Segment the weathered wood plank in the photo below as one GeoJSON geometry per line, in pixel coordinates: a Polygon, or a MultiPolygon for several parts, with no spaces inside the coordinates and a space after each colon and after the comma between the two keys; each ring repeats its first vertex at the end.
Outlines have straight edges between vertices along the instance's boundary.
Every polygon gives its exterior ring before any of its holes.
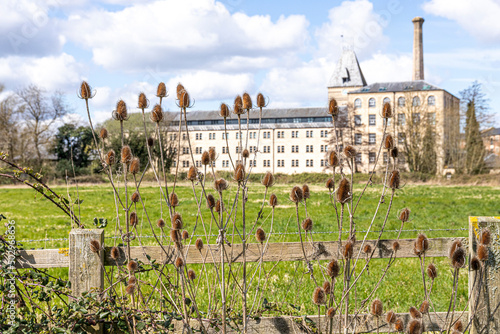
{"type": "Polygon", "coordinates": [[[59,249],[28,250],[20,250],[20,255],[16,263],[16,268],[48,268],[69,267],[69,248],[61,248],[59,249]]]}
{"type": "Polygon", "coordinates": [[[486,261],[486,270],[482,270],[482,275],[475,279],[476,272],[469,270],[469,292],[471,296],[469,303],[470,314],[474,317],[470,332],[471,334],[482,333],[500,333],[500,309],[498,309],[500,302],[500,292],[499,294],[500,281],[500,217],[469,217],[469,254],[476,254],[482,230],[487,227],[491,233],[491,242],[488,248],[488,258],[486,261]]]}

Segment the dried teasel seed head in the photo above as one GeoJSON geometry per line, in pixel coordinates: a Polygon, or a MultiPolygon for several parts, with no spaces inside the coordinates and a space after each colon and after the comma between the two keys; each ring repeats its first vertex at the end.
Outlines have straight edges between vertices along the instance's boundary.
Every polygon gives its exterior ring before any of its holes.
{"type": "Polygon", "coordinates": [[[226,118],[229,117],[230,113],[228,105],[224,103],[221,103],[219,115],[222,117],[226,118]]]}
{"type": "Polygon", "coordinates": [[[290,193],[290,200],[296,204],[302,201],[303,197],[302,187],[296,186],[294,187],[293,187],[290,193]]]}
{"type": "Polygon", "coordinates": [[[210,157],[208,152],[206,151],[205,151],[202,153],[201,160],[202,165],[209,165],[210,163],[210,157]]]}
{"type": "Polygon", "coordinates": [[[141,92],[138,97],[138,108],[143,109],[147,108],[149,104],[147,99],[145,93],[141,92]]]}
{"type": "Polygon", "coordinates": [[[187,179],[191,181],[195,181],[196,180],[198,175],[198,172],[196,168],[197,167],[191,166],[188,171],[187,175],[187,179]]]}
{"type": "Polygon", "coordinates": [[[188,279],[193,280],[197,279],[196,278],[196,275],[194,271],[195,270],[189,269],[187,273],[188,279]]]}
{"type": "Polygon", "coordinates": [[[90,241],[90,249],[93,253],[97,253],[101,250],[101,246],[99,241],[95,239],[94,239],[90,241]]]}
{"type": "Polygon", "coordinates": [[[174,229],[170,231],[170,235],[172,242],[177,243],[180,241],[180,234],[178,230],[174,230],[174,229]]]}
{"type": "Polygon", "coordinates": [[[350,182],[345,178],[343,178],[340,182],[339,189],[338,187],[337,194],[337,201],[343,204],[349,200],[351,196],[350,191],[350,182]]]}
{"type": "Polygon", "coordinates": [[[489,245],[491,242],[491,233],[489,229],[488,228],[484,228],[481,232],[480,243],[485,245],[489,245]]]}
{"type": "Polygon", "coordinates": [[[339,160],[338,156],[336,151],[331,151],[329,155],[329,166],[334,167],[338,167],[340,163],[339,160]]]}
{"type": "Polygon", "coordinates": [[[173,207],[178,207],[179,205],[179,201],[178,197],[176,193],[172,192],[169,197],[170,205],[173,207]]]}
{"type": "Polygon", "coordinates": [[[411,308],[410,306],[409,312],[412,319],[420,319],[422,318],[422,314],[421,313],[417,308],[412,306],[411,308]]]}
{"type": "Polygon", "coordinates": [[[214,147],[210,147],[208,153],[209,153],[209,157],[211,162],[215,162],[217,158],[217,156],[216,151],[214,147]]]}
{"type": "Polygon", "coordinates": [[[248,149],[244,149],[242,153],[242,157],[244,158],[248,158],[250,154],[248,149]]]}
{"type": "Polygon", "coordinates": [[[100,138],[103,140],[107,138],[108,138],[108,132],[106,128],[101,128],[99,135],[99,139],[100,138]]]}
{"type": "Polygon", "coordinates": [[[430,263],[427,268],[427,273],[428,277],[432,280],[434,280],[437,276],[438,275],[436,266],[432,263],[430,263]]]}
{"type": "Polygon", "coordinates": [[[215,206],[216,201],[215,200],[214,196],[212,194],[208,194],[206,199],[207,205],[207,206],[209,209],[213,209],[215,206]]]}
{"type": "Polygon", "coordinates": [[[400,248],[400,243],[398,241],[394,241],[392,245],[392,248],[394,252],[397,252],[400,248]]]}
{"type": "Polygon", "coordinates": [[[402,319],[401,318],[397,318],[395,322],[394,323],[394,329],[399,332],[402,332],[404,329],[404,324],[402,319]]]}
{"type": "Polygon", "coordinates": [[[136,289],[136,285],[135,284],[131,284],[126,287],[126,293],[129,295],[133,295],[136,289]]]}
{"type": "Polygon", "coordinates": [[[456,269],[462,268],[465,264],[466,260],[466,253],[463,247],[457,247],[454,252],[452,256],[451,261],[452,266],[456,269]]]}
{"type": "Polygon", "coordinates": [[[388,150],[392,150],[394,147],[394,140],[392,136],[393,135],[387,134],[384,141],[384,148],[388,150]]]}
{"type": "Polygon", "coordinates": [[[154,139],[151,137],[150,136],[147,140],[147,144],[150,148],[151,147],[154,145],[154,139]]]}
{"type": "Polygon", "coordinates": [[[318,305],[322,305],[325,304],[325,294],[324,290],[320,287],[316,287],[313,293],[312,299],[314,304],[318,305]]]}
{"type": "Polygon", "coordinates": [[[159,220],[158,218],[157,225],[160,228],[164,228],[166,225],[165,221],[163,220],[165,219],[160,218],[159,220]]]}
{"type": "Polygon", "coordinates": [[[233,113],[239,115],[243,114],[244,112],[243,106],[243,102],[241,96],[239,95],[235,98],[234,102],[233,113]]]}
{"type": "Polygon", "coordinates": [[[477,255],[478,259],[482,262],[484,262],[488,259],[489,251],[487,246],[483,244],[479,244],[477,247],[477,255]]]}
{"type": "Polygon", "coordinates": [[[334,259],[332,259],[329,263],[327,267],[327,275],[333,278],[337,277],[339,275],[340,271],[340,267],[338,261],[334,259]]]}
{"type": "Polygon", "coordinates": [[[221,179],[216,180],[214,186],[216,191],[220,193],[223,191],[228,189],[229,185],[227,181],[225,179],[221,178],[221,179]]]}
{"type": "Polygon", "coordinates": [[[191,103],[190,98],[190,97],[189,93],[185,90],[184,89],[181,93],[179,101],[179,106],[182,108],[189,108],[191,103]]]}
{"type": "Polygon", "coordinates": [[[107,153],[105,159],[106,164],[110,166],[111,165],[113,165],[116,161],[116,154],[114,150],[110,149],[107,153]]]}
{"type": "Polygon", "coordinates": [[[330,307],[327,311],[327,317],[331,319],[335,316],[335,311],[334,307],[330,307]]]}
{"type": "Polygon", "coordinates": [[[130,225],[134,227],[137,225],[138,221],[138,217],[136,212],[134,211],[135,212],[131,212],[130,215],[129,222],[130,220],[130,225]]]}
{"type": "Polygon", "coordinates": [[[128,281],[129,286],[130,285],[134,285],[137,284],[137,278],[135,276],[131,276],[128,281]]]}
{"type": "Polygon", "coordinates": [[[397,170],[393,170],[395,171],[392,171],[389,177],[389,188],[394,189],[399,189],[400,187],[400,172],[397,170]]]}
{"type": "Polygon", "coordinates": [[[323,289],[328,296],[331,292],[331,283],[328,281],[324,281],[323,285],[323,289]]]}
{"type": "Polygon", "coordinates": [[[139,173],[140,169],[140,162],[139,158],[135,157],[131,160],[130,167],[129,169],[132,174],[136,174],[139,173]]]}
{"type": "Polygon", "coordinates": [[[365,246],[364,244],[363,251],[366,254],[370,254],[372,251],[372,246],[370,244],[366,244],[365,246]]]}
{"type": "Polygon", "coordinates": [[[181,95],[184,90],[185,90],[184,86],[180,83],[179,82],[176,88],[176,96],[179,101],[181,99],[181,95]]]}
{"type": "Polygon", "coordinates": [[[459,239],[455,239],[450,247],[449,252],[449,258],[451,259],[453,256],[453,254],[458,247],[462,247],[462,241],[459,239]]]}
{"type": "Polygon", "coordinates": [[[136,261],[132,260],[130,261],[129,261],[127,265],[127,270],[128,268],[129,272],[136,272],[138,269],[138,263],[136,261]]]}
{"type": "Polygon", "coordinates": [[[371,314],[377,317],[379,317],[382,315],[383,311],[383,307],[382,302],[378,299],[376,299],[372,302],[370,310],[371,314]]]}
{"type": "Polygon", "coordinates": [[[383,106],[382,115],[383,118],[391,118],[393,116],[392,109],[390,103],[386,102],[383,106]]]}
{"type": "Polygon", "coordinates": [[[134,203],[138,203],[140,200],[140,196],[138,192],[137,191],[133,193],[131,197],[131,202],[134,203]]]}
{"type": "Polygon", "coordinates": [[[216,212],[220,214],[222,213],[224,209],[224,205],[222,204],[221,204],[220,200],[217,200],[215,208],[216,212]]]}
{"type": "Polygon", "coordinates": [[[238,182],[243,182],[245,178],[245,169],[243,164],[240,163],[236,165],[234,173],[234,180],[238,182]]]}
{"type": "Polygon", "coordinates": [[[308,185],[306,184],[304,184],[302,188],[303,192],[303,198],[305,199],[309,199],[310,197],[310,190],[308,185]]]}
{"type": "Polygon", "coordinates": [[[334,116],[338,115],[338,106],[337,102],[333,97],[329,102],[328,114],[334,116]]]}
{"type": "Polygon", "coordinates": [[[423,301],[420,307],[419,311],[423,314],[427,314],[429,311],[429,303],[426,299],[425,301],[423,301]]]}
{"type": "Polygon", "coordinates": [[[122,147],[121,154],[121,162],[127,164],[129,164],[132,160],[133,157],[132,154],[130,147],[127,145],[126,145],[122,147]]]}
{"type": "Polygon", "coordinates": [[[110,257],[114,260],[116,260],[120,258],[120,252],[118,247],[114,246],[113,248],[112,246],[110,253],[110,257]]]}
{"type": "Polygon", "coordinates": [[[279,204],[278,203],[277,196],[275,194],[271,194],[269,201],[269,205],[274,208],[275,207],[279,204]]]}
{"type": "Polygon", "coordinates": [[[481,268],[481,264],[479,258],[478,260],[477,256],[474,256],[470,261],[470,270],[475,271],[479,270],[481,268]]]}
{"type": "Polygon", "coordinates": [[[396,321],[397,320],[395,312],[391,310],[392,311],[388,311],[386,315],[386,322],[390,324],[394,324],[396,321]]]}
{"type": "Polygon", "coordinates": [[[325,186],[331,191],[335,187],[334,180],[333,178],[329,178],[327,181],[325,186]]]}
{"type": "Polygon", "coordinates": [[[93,97],[92,94],[92,90],[90,86],[86,81],[82,81],[80,89],[80,98],[85,99],[89,99],[93,97]]]}
{"type": "Polygon", "coordinates": [[[252,101],[250,96],[246,91],[243,95],[242,100],[242,105],[243,109],[248,109],[246,110],[252,109],[252,101]]]}
{"type": "Polygon", "coordinates": [[[185,230],[182,232],[182,239],[185,240],[189,239],[189,232],[185,230]]]}
{"type": "Polygon", "coordinates": [[[463,332],[464,328],[464,326],[461,320],[457,320],[453,326],[453,329],[459,331],[459,332],[463,332]]]}
{"type": "Polygon", "coordinates": [[[354,243],[352,240],[349,240],[345,245],[343,251],[343,255],[345,259],[349,259],[352,258],[353,255],[354,243]]]}
{"type": "Polygon", "coordinates": [[[306,231],[311,231],[313,226],[313,222],[312,219],[308,217],[309,218],[304,219],[302,223],[302,228],[306,231]]]}
{"type": "Polygon", "coordinates": [[[266,106],[266,102],[264,97],[262,93],[258,93],[256,101],[257,107],[262,108],[266,106]]]}
{"type": "Polygon", "coordinates": [[[199,238],[195,241],[195,248],[199,251],[201,251],[202,250],[204,245],[202,240],[203,239],[199,238]]]}
{"type": "Polygon", "coordinates": [[[113,114],[113,117],[117,120],[121,121],[129,119],[128,118],[128,112],[126,104],[123,100],[119,100],[116,105],[116,108],[113,114]]]}
{"type": "Polygon", "coordinates": [[[150,115],[150,120],[155,123],[158,123],[162,121],[164,116],[163,110],[161,106],[162,105],[156,104],[153,108],[150,115]]]}
{"type": "Polygon", "coordinates": [[[184,266],[184,262],[182,258],[181,257],[177,257],[176,261],[175,259],[175,264],[176,268],[180,268],[184,266]]]}
{"type": "Polygon", "coordinates": [[[177,213],[174,214],[171,219],[171,225],[173,230],[181,230],[183,227],[183,222],[181,214],[177,212],[177,213]]]}
{"type": "Polygon", "coordinates": [[[429,243],[428,239],[425,234],[419,234],[414,243],[414,250],[415,254],[419,255],[423,254],[427,251],[429,247],[429,243]]]}
{"type": "Polygon", "coordinates": [[[166,87],[165,83],[161,82],[160,82],[157,87],[157,92],[156,96],[159,97],[166,97],[167,93],[166,87]]]}
{"type": "Polygon", "coordinates": [[[345,147],[343,153],[344,151],[344,156],[349,159],[353,159],[354,158],[356,154],[356,150],[353,146],[349,145],[345,147]]]}
{"type": "Polygon", "coordinates": [[[391,153],[391,157],[393,158],[397,158],[398,156],[398,149],[399,148],[395,147],[389,152],[391,153]]]}
{"type": "Polygon", "coordinates": [[[422,330],[422,326],[420,321],[415,319],[412,319],[408,324],[408,329],[407,327],[408,334],[421,334],[422,330]]]}
{"type": "Polygon", "coordinates": [[[400,212],[399,217],[399,219],[404,223],[409,221],[409,217],[411,212],[410,209],[406,208],[405,208],[400,212]]]}
{"type": "Polygon", "coordinates": [[[255,236],[257,241],[261,243],[263,243],[265,240],[266,236],[264,230],[261,228],[257,228],[255,236]]]}
{"type": "Polygon", "coordinates": [[[267,172],[264,176],[261,182],[265,187],[272,187],[274,184],[275,180],[274,176],[271,172],[267,172]]]}

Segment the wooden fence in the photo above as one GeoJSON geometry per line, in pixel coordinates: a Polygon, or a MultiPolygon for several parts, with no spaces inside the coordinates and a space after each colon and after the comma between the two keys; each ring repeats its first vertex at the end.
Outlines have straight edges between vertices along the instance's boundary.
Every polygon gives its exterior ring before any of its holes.
{"type": "MultiPolygon", "coordinates": [[[[69,267],[69,277],[74,295],[78,296],[92,288],[104,288],[104,273],[100,261],[104,261],[106,266],[116,265],[116,261],[111,260],[109,246],[99,253],[100,259],[90,249],[90,240],[95,239],[104,242],[104,229],[75,229],[70,232],[69,248],[22,251],[16,265],[20,268],[44,268],[69,267]]],[[[485,291],[480,295],[470,333],[477,333],[486,325],[486,333],[500,333],[500,317],[496,306],[500,304],[500,217],[469,217],[469,238],[461,238],[464,245],[468,245],[468,253],[475,253],[479,231],[485,227],[491,228],[492,236],[486,275],[487,285],[485,291]]],[[[249,333],[295,333],[308,332],[304,317],[287,317],[262,318],[249,321],[249,333]]],[[[270,243],[267,251],[263,258],[263,262],[282,261],[303,261],[304,258],[300,242],[284,242],[282,243],[270,243]]],[[[173,254],[166,254],[159,246],[131,247],[131,258],[136,258],[146,263],[155,259],[157,263],[172,263],[174,259],[173,254]],[[146,259],[146,253],[150,258],[146,259]]],[[[319,242],[313,244],[305,243],[308,259],[330,260],[337,253],[339,245],[336,241],[319,242]]],[[[431,246],[425,257],[447,257],[451,243],[458,238],[434,238],[429,239],[431,246]]],[[[200,253],[192,246],[187,250],[187,264],[202,263],[203,258],[207,256],[219,258],[219,248],[215,245],[206,245],[200,253]]],[[[357,321],[357,333],[376,332],[376,326],[373,317],[367,314],[359,314],[357,321]]],[[[437,330],[442,327],[446,312],[439,312],[423,319],[425,331],[437,330]]],[[[418,257],[412,252],[414,239],[400,239],[401,248],[397,253],[397,258],[413,258],[418,257]]],[[[374,258],[388,258],[392,255],[391,247],[394,240],[380,240],[374,258]]],[[[233,256],[226,261],[241,262],[242,244],[233,244],[231,248],[226,246],[227,253],[233,256]]],[[[260,261],[260,251],[257,244],[247,244],[247,262],[260,261]]],[[[388,327],[385,323],[380,325],[379,332],[388,332],[388,327]]],[[[470,299],[476,301],[477,291],[469,291],[470,299]]],[[[398,314],[407,324],[409,313],[398,314]]],[[[464,323],[468,322],[469,314],[467,311],[461,318],[464,323]]],[[[473,287],[472,281],[473,271],[469,276],[469,290],[473,287]]],[[[117,264],[124,264],[125,257],[123,253],[117,264]]],[[[359,249],[362,242],[357,240],[355,251],[359,249]]],[[[306,317],[313,321],[317,321],[317,316],[306,317]]],[[[376,241],[366,241],[374,247],[376,241]]],[[[325,321],[321,321],[321,325],[325,326],[325,321]]]]}

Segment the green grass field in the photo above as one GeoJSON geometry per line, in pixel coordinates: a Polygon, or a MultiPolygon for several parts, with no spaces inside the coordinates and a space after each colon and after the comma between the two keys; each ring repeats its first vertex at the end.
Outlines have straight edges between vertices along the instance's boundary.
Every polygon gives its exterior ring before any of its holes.
{"type": "MultiPolygon", "coordinates": [[[[397,211],[405,207],[412,209],[411,220],[404,228],[411,231],[402,232],[402,238],[414,238],[421,230],[430,238],[467,236],[468,223],[468,216],[500,215],[500,187],[408,185],[396,193],[386,229],[390,231],[398,229],[400,224],[397,218],[397,211]]],[[[27,240],[67,238],[71,227],[70,220],[51,203],[37,196],[32,189],[2,187],[0,191],[0,214],[16,221],[16,239],[22,241],[25,248],[54,248],[67,247],[67,241],[49,241],[35,242],[27,240]]],[[[386,306],[397,311],[407,311],[409,306],[418,305],[422,300],[422,285],[418,259],[398,259],[390,270],[377,294],[386,306]]],[[[282,312],[290,303],[296,305],[298,300],[307,312],[315,312],[310,301],[313,285],[304,272],[303,264],[290,263],[281,263],[275,267],[263,295],[269,302],[279,304],[282,312]],[[299,286],[302,288],[289,290],[291,286],[299,286]]],[[[107,237],[112,237],[115,226],[115,207],[111,188],[104,185],[79,187],[79,195],[83,201],[79,209],[74,207],[86,227],[92,227],[93,217],[108,218],[107,237]]],[[[314,234],[314,240],[335,240],[337,236],[337,225],[327,191],[323,185],[310,185],[311,197],[308,201],[308,211],[314,222],[313,232],[335,232],[314,234]]],[[[273,231],[292,233],[284,235],[277,233],[270,236],[270,242],[298,240],[294,205],[288,200],[288,194],[293,185],[275,185],[270,191],[278,196],[279,206],[276,210],[273,231]]],[[[177,191],[181,204],[177,210],[183,214],[185,227],[192,235],[203,234],[200,221],[196,226],[197,210],[190,185],[182,184],[177,191]]],[[[433,259],[441,273],[433,289],[436,310],[445,310],[451,289],[451,270],[446,258],[433,259]]],[[[381,186],[369,186],[355,214],[358,231],[364,231],[369,225],[381,191],[381,186]]],[[[154,225],[162,211],[158,189],[150,184],[141,186],[141,195],[154,225]]],[[[250,186],[247,208],[247,219],[254,221],[261,204],[265,188],[258,183],[250,186]]],[[[370,266],[370,273],[359,287],[358,295],[361,299],[377,281],[386,264],[386,260],[373,260],[370,266]]],[[[140,219],[138,231],[140,235],[148,236],[152,234],[142,210],[137,208],[140,219]]],[[[463,269],[459,289],[459,301],[462,306],[467,296],[467,273],[463,269]]],[[[391,195],[387,195],[372,230],[378,231],[382,223],[391,195]]],[[[264,205],[264,218],[258,223],[267,233],[270,228],[270,206],[264,205]]],[[[205,224],[209,230],[210,216],[203,201],[203,215],[205,224]]],[[[51,273],[67,278],[67,269],[52,269],[51,273]]],[[[237,186],[232,186],[225,194],[226,198],[233,198],[237,186]]],[[[395,238],[396,232],[385,232],[382,239],[395,238]]],[[[67,195],[67,187],[57,187],[55,191],[67,195]]],[[[111,246],[116,239],[107,238],[106,245],[111,246]]],[[[153,239],[145,238],[143,243],[154,244],[153,239]]],[[[204,291],[204,281],[200,280],[200,291],[204,291]]],[[[163,205],[164,217],[168,217],[167,208],[163,205]]],[[[70,190],[72,198],[76,198],[75,189],[70,190]]],[[[300,208],[301,219],[305,217],[304,209],[300,208]]],[[[265,264],[264,269],[269,270],[273,264],[265,264]]],[[[357,195],[362,185],[356,185],[357,195]]],[[[198,186],[196,196],[202,195],[198,186]]],[[[375,234],[370,234],[369,239],[376,238],[375,234]]],[[[362,238],[363,233],[359,233],[358,239],[362,238]]],[[[232,207],[226,201],[226,207],[232,207]]]]}

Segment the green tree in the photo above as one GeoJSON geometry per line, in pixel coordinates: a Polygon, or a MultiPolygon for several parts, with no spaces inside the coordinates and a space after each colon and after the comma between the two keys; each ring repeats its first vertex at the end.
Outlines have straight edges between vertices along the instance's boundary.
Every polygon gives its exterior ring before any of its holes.
{"type": "Polygon", "coordinates": [[[421,162],[419,167],[420,171],[424,173],[435,174],[437,169],[437,158],[435,146],[436,138],[433,121],[429,117],[425,117],[427,118],[425,126],[425,130],[424,135],[422,139],[422,153],[421,162]]]}
{"type": "Polygon", "coordinates": [[[71,161],[73,161],[75,172],[77,175],[85,173],[91,161],[91,157],[93,140],[91,130],[89,127],[82,126],[78,127],[72,124],[66,124],[58,128],[55,138],[53,153],[57,156],[58,162],[56,167],[58,174],[64,176],[67,169],[70,174],[72,174],[72,170],[71,161]]]}

